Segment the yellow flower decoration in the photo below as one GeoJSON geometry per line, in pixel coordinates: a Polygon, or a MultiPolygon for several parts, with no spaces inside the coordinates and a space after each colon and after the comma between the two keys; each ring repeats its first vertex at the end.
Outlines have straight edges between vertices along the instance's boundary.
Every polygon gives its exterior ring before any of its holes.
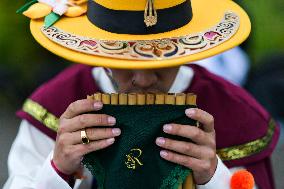
{"type": "Polygon", "coordinates": [[[34,4],[27,10],[23,12],[23,16],[24,15],[32,19],[37,19],[42,18],[46,16],[52,12],[52,7],[46,4],[42,3],[36,3],[34,4]]]}
{"type": "Polygon", "coordinates": [[[64,15],[68,17],[77,17],[82,15],[86,13],[87,9],[80,6],[70,6],[72,7],[68,7],[68,8],[64,15]]]}
{"type": "Polygon", "coordinates": [[[87,9],[87,0],[32,0],[26,4],[17,11],[17,13],[21,13],[26,16],[32,19],[46,18],[45,19],[45,27],[49,27],[54,24],[57,20],[59,20],[62,15],[64,15],[68,17],[77,17],[82,15],[86,13],[87,9]]]}
{"type": "Polygon", "coordinates": [[[68,17],[77,17],[82,15],[86,13],[87,11],[87,0],[69,0],[68,3],[69,6],[65,14],[64,15],[68,17]]]}

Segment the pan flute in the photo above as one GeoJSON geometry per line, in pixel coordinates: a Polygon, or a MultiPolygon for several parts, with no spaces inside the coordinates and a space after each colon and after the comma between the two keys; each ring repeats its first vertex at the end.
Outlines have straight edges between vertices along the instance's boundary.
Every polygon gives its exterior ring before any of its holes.
{"type": "Polygon", "coordinates": [[[181,93],[173,94],[175,93],[163,94],[152,94],[154,93],[143,94],[132,93],[126,94],[124,93],[120,94],[114,93],[110,94],[102,93],[95,93],[95,94],[87,96],[88,99],[92,99],[97,101],[101,101],[103,104],[108,105],[192,105],[196,106],[196,100],[197,98],[195,94],[191,93],[181,93]]]}

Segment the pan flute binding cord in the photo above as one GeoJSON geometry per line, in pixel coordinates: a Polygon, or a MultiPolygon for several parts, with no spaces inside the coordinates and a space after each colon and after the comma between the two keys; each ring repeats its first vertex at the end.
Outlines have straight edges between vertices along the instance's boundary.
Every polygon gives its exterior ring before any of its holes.
{"type": "Polygon", "coordinates": [[[171,93],[167,94],[159,93],[155,94],[151,93],[143,94],[135,93],[131,93],[127,94],[123,93],[118,94],[116,93],[109,94],[105,93],[95,93],[95,94],[87,96],[88,99],[92,99],[98,101],[102,101],[103,104],[110,105],[196,105],[196,101],[197,97],[195,94],[191,93],[176,93],[178,94],[171,93]]]}

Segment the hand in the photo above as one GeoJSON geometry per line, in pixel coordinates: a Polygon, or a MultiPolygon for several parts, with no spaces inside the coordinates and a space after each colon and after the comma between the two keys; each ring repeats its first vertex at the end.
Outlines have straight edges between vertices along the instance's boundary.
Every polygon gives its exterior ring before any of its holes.
{"type": "Polygon", "coordinates": [[[189,168],[193,170],[193,176],[196,184],[204,184],[210,181],[215,172],[217,165],[216,146],[214,124],[214,120],[213,116],[206,112],[199,109],[196,108],[192,109],[186,109],[186,115],[190,118],[199,121],[202,125],[202,130],[199,128],[187,125],[174,124],[170,124],[164,125],[163,130],[164,132],[173,135],[178,135],[190,139],[195,143],[174,140],[160,137],[156,139],[156,144],[161,147],[165,149],[160,152],[161,157],[167,160],[184,166],[189,168]]]}
{"type": "Polygon", "coordinates": [[[60,118],[53,158],[53,160],[57,168],[62,172],[69,175],[73,174],[81,168],[81,160],[85,154],[105,148],[113,144],[115,140],[115,137],[120,135],[121,130],[117,128],[95,128],[98,126],[103,126],[112,127],[116,122],[115,118],[108,115],[102,114],[87,114],[86,112],[96,111],[101,109],[103,105],[101,102],[96,102],[93,100],[85,99],[83,100],[79,100],[70,104],[69,106],[60,118]],[[91,142],[88,144],[82,144],[81,135],[81,130],[86,129],[87,136],[91,142]]]}

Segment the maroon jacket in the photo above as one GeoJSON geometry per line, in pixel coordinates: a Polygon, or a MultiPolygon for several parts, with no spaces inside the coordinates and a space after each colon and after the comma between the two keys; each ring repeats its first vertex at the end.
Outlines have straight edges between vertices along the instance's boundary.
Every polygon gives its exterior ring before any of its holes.
{"type": "MultiPolygon", "coordinates": [[[[249,94],[239,87],[234,85],[196,65],[190,65],[194,70],[195,74],[192,82],[190,86],[185,92],[192,92],[198,95],[198,107],[208,112],[214,116],[215,120],[215,124],[217,148],[217,152],[220,157],[228,167],[245,166],[253,175],[258,186],[262,189],[275,189],[270,162],[270,157],[272,152],[276,145],[279,135],[279,127],[273,120],[264,108],[259,105],[249,94]]],[[[56,128],[59,126],[57,120],[71,102],[84,98],[88,95],[100,91],[95,82],[91,72],[93,67],[83,65],[73,65],[54,78],[37,89],[29,98],[25,103],[22,110],[18,111],[17,114],[20,118],[28,120],[33,125],[50,137],[56,139],[56,128]]]]}

